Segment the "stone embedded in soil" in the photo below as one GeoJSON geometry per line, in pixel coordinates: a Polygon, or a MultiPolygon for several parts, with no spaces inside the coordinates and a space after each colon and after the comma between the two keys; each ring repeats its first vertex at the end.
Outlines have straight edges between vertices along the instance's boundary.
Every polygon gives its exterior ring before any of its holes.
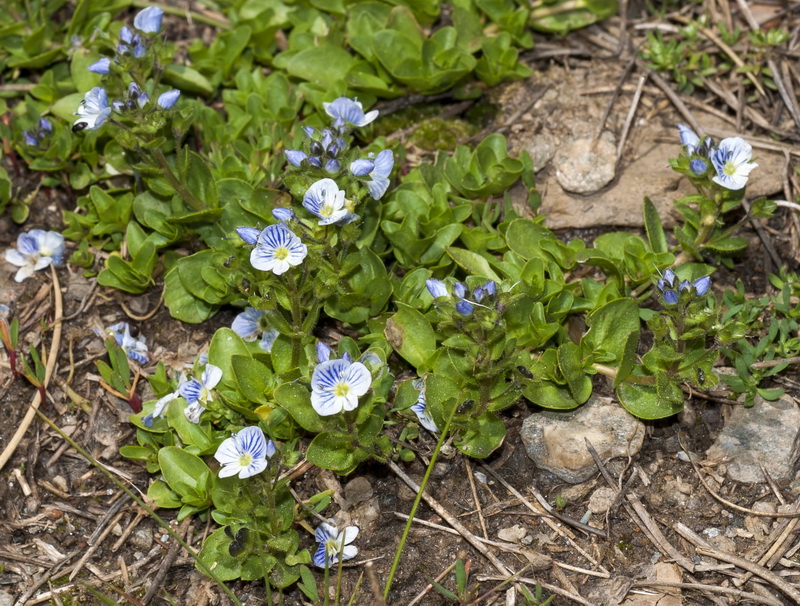
{"type": "Polygon", "coordinates": [[[576,410],[563,412],[547,411],[535,412],[524,421],[520,436],[528,454],[537,466],[552,473],[566,482],[574,484],[587,480],[598,471],[593,459],[587,448],[585,440],[589,440],[602,459],[634,455],[641,449],[645,435],[645,427],[642,422],[629,414],[616,401],[593,395],[586,404],[576,410]]]}
{"type": "Polygon", "coordinates": [[[344,488],[344,494],[345,498],[350,505],[354,505],[370,499],[373,495],[374,491],[372,486],[367,478],[361,476],[353,479],[346,484],[344,488]]]}
{"type": "Polygon", "coordinates": [[[527,529],[520,525],[516,525],[505,528],[499,530],[497,535],[500,540],[512,543],[520,542],[527,534],[527,529]]]}
{"type": "Polygon", "coordinates": [[[556,178],[561,187],[568,192],[583,194],[591,194],[597,192],[614,179],[616,162],[616,148],[613,134],[605,130],[596,140],[590,136],[577,137],[569,141],[554,154],[553,165],[556,171],[556,178]]]}
{"type": "Polygon", "coordinates": [[[792,397],[786,395],[776,401],[770,402],[757,397],[753,408],[734,407],[717,439],[706,452],[706,459],[713,463],[725,463],[728,479],[744,483],[760,483],[766,481],[759,465],[764,466],[773,479],[781,481],[792,478],[794,465],[798,459],[798,453],[795,447],[800,429],[800,410],[792,397]]]}
{"type": "Polygon", "coordinates": [[[588,508],[593,514],[605,514],[610,508],[617,496],[617,491],[609,487],[601,487],[594,492],[589,499],[588,508]]]}
{"type": "Polygon", "coordinates": [[[0,589],[0,606],[11,606],[14,602],[14,597],[10,594],[0,589]]]}

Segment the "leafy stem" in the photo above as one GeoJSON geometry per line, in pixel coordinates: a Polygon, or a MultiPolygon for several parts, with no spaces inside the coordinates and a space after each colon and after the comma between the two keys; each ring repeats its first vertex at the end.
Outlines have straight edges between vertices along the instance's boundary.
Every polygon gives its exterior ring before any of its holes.
{"type": "Polygon", "coordinates": [[[199,200],[189,191],[175,174],[168,162],[163,152],[158,148],[151,151],[154,158],[163,172],[165,177],[173,188],[190,207],[196,211],[206,210],[207,206],[199,200]]]}

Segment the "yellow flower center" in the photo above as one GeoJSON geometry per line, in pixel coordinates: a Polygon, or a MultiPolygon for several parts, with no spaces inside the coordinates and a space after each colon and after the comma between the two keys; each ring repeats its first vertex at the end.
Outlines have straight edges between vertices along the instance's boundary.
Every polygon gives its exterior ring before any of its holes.
{"type": "Polygon", "coordinates": [[[252,463],[253,459],[252,455],[248,453],[245,453],[240,455],[238,463],[240,464],[238,465],[242,467],[246,467],[248,466],[252,463]]]}
{"type": "Polygon", "coordinates": [[[735,174],[736,172],[736,168],[737,168],[731,161],[727,162],[723,168],[723,171],[726,175],[731,176],[735,174]]]}
{"type": "Polygon", "coordinates": [[[351,388],[347,383],[342,382],[336,384],[332,392],[338,397],[347,397],[350,392],[351,388]]]}
{"type": "Polygon", "coordinates": [[[288,248],[284,247],[278,247],[274,249],[273,255],[275,259],[282,261],[289,257],[290,252],[288,248]]]}

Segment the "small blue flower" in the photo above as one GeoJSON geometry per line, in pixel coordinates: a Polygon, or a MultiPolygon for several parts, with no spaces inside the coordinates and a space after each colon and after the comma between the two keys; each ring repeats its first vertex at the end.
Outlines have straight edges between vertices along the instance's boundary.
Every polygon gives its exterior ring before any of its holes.
{"type": "Polygon", "coordinates": [[[252,245],[256,245],[259,236],[261,231],[255,228],[247,227],[240,227],[235,229],[236,230],[241,239],[247,243],[252,245]]]}
{"type": "Polygon", "coordinates": [[[280,221],[287,222],[293,220],[295,216],[293,210],[286,208],[276,208],[272,210],[272,214],[274,218],[280,221]]]}
{"type": "Polygon", "coordinates": [[[682,124],[678,126],[679,134],[681,142],[685,149],[687,154],[693,155],[697,149],[700,142],[700,139],[697,134],[687,126],[682,124]]]}
{"type": "Polygon", "coordinates": [[[331,358],[332,352],[331,348],[323,342],[319,341],[316,346],[317,359],[319,363],[326,362],[331,358]]]}
{"type": "Polygon", "coordinates": [[[267,321],[266,311],[248,307],[245,311],[237,315],[230,328],[245,341],[250,342],[254,341],[261,335],[260,348],[270,354],[273,346],[279,335],[278,331],[269,325],[267,321]]]}
{"type": "Polygon", "coordinates": [[[222,378],[222,370],[218,367],[211,364],[207,364],[201,376],[200,380],[194,378],[182,384],[179,388],[179,394],[184,397],[188,405],[196,402],[207,403],[212,397],[211,392],[216,386],[222,378]]]}
{"type": "Polygon", "coordinates": [[[301,128],[304,132],[307,138],[312,138],[315,132],[314,128],[309,126],[305,126],[301,128]]]}
{"type": "Polygon", "coordinates": [[[710,287],[711,283],[711,276],[707,276],[702,278],[695,280],[692,284],[695,289],[697,295],[701,296],[705,295],[708,291],[710,287]]]}
{"type": "Polygon", "coordinates": [[[694,174],[699,176],[705,174],[708,168],[707,164],[703,159],[696,158],[691,160],[689,165],[691,170],[694,174]]]}
{"type": "Polygon", "coordinates": [[[133,43],[134,39],[134,35],[132,31],[127,26],[123,26],[120,31],[120,39],[124,44],[129,45],[133,43]]]}
{"type": "Polygon", "coordinates": [[[146,364],[149,360],[149,351],[142,334],[137,338],[132,337],[129,324],[126,322],[121,322],[105,328],[106,334],[114,339],[118,346],[120,346],[129,358],[140,364],[146,364]]]}
{"type": "Polygon", "coordinates": [[[349,170],[352,175],[358,177],[364,177],[370,174],[373,170],[375,166],[373,161],[366,159],[358,159],[350,163],[349,170]]]}
{"type": "Polygon", "coordinates": [[[180,397],[179,391],[175,391],[175,392],[168,394],[157,401],[152,413],[149,414],[142,418],[142,422],[145,426],[150,427],[153,425],[154,419],[160,417],[170,402],[180,397]]]}
{"type": "Polygon", "coordinates": [[[310,212],[320,218],[319,225],[327,225],[335,223],[342,219],[349,213],[345,205],[345,191],[339,189],[335,181],[329,178],[324,178],[311,185],[305,194],[302,205],[310,212]]]}
{"type": "Polygon", "coordinates": [[[129,105],[133,106],[133,104],[137,105],[141,109],[148,103],[149,99],[147,93],[143,92],[135,82],[131,82],[129,85],[128,90],[129,105]]]}
{"type": "Polygon", "coordinates": [[[751,162],[752,154],[752,147],[740,137],[733,137],[722,140],[718,148],[712,150],[709,157],[717,174],[711,180],[729,190],[739,190],[745,187],[750,172],[759,165],[751,162]]]}
{"type": "Polygon", "coordinates": [[[296,167],[300,167],[303,161],[307,159],[307,155],[303,152],[298,150],[287,150],[284,152],[287,160],[290,164],[296,167]]]}
{"type": "Polygon", "coordinates": [[[460,299],[464,299],[468,294],[468,290],[464,284],[460,282],[456,282],[453,288],[454,295],[460,299]]]}
{"type": "Polygon", "coordinates": [[[315,537],[319,545],[312,558],[314,565],[321,568],[328,568],[338,563],[340,558],[344,560],[351,559],[357,555],[358,548],[351,544],[358,537],[359,529],[355,526],[349,526],[340,533],[336,526],[323,522],[315,531],[315,537]]]}
{"type": "Polygon", "coordinates": [[[157,103],[162,109],[168,110],[172,108],[178,100],[181,94],[179,90],[174,90],[174,89],[161,94],[158,98],[157,103]]]}
{"type": "Polygon", "coordinates": [[[273,457],[276,451],[275,444],[270,440],[266,440],[263,431],[257,426],[249,426],[234,434],[219,445],[214,457],[222,466],[218,473],[221,478],[237,475],[241,479],[248,478],[264,471],[267,466],[267,459],[273,457]]]}
{"type": "Polygon", "coordinates": [[[339,172],[341,168],[339,161],[335,159],[329,159],[326,163],[324,167],[327,173],[335,174],[339,172]]]}
{"type": "Polygon", "coordinates": [[[350,125],[358,127],[364,127],[376,119],[379,113],[376,109],[365,114],[361,103],[343,96],[330,103],[322,103],[327,114],[334,119],[333,127],[342,132],[350,125]]]}
{"type": "Polygon", "coordinates": [[[350,362],[349,356],[338,359],[330,359],[317,365],[314,370],[311,381],[312,392],[311,397],[312,408],[321,416],[330,416],[341,412],[354,410],[358,405],[358,398],[367,393],[371,386],[372,378],[368,369],[361,362],[350,362]]]}
{"type": "Polygon", "coordinates": [[[23,133],[23,139],[27,145],[34,147],[38,146],[39,142],[37,138],[29,131],[25,130],[23,133]]]}
{"type": "Polygon", "coordinates": [[[151,6],[144,9],[137,14],[134,19],[134,26],[139,30],[145,33],[157,33],[160,31],[163,15],[163,10],[160,8],[155,6],[151,6]]]}
{"type": "Polygon", "coordinates": [[[146,46],[141,42],[137,42],[133,49],[133,57],[137,59],[144,57],[146,53],[146,46]]]}
{"type": "Polygon", "coordinates": [[[260,233],[255,247],[251,253],[250,262],[254,268],[263,271],[271,271],[276,275],[280,275],[288,271],[291,267],[300,265],[307,255],[307,246],[283,224],[269,225],[260,233]]]}
{"type": "Polygon", "coordinates": [[[107,93],[103,87],[95,87],[86,93],[84,98],[79,105],[78,111],[73,114],[81,117],[73,124],[73,131],[76,132],[84,130],[94,130],[100,128],[110,115],[113,109],[109,106],[107,93]]]}
{"type": "Polygon", "coordinates": [[[449,297],[445,283],[439,280],[433,279],[427,279],[426,282],[426,286],[429,292],[434,299],[440,297],[449,297]]]}
{"type": "Polygon", "coordinates": [[[371,179],[367,184],[371,197],[376,200],[380,199],[385,193],[389,186],[389,177],[392,171],[394,164],[393,151],[387,149],[378,153],[374,160],[374,170],[370,173],[371,179]]]}
{"type": "Polygon", "coordinates": [[[456,312],[463,316],[468,316],[472,314],[474,310],[473,305],[469,302],[463,299],[458,301],[455,306],[456,312]]]}
{"type": "Polygon", "coordinates": [[[48,133],[52,132],[52,126],[51,122],[47,119],[43,117],[41,117],[39,123],[40,121],[40,129],[45,132],[48,133]]]}
{"type": "Polygon", "coordinates": [[[20,268],[15,275],[15,282],[21,282],[31,276],[34,272],[45,268],[51,265],[59,266],[62,262],[65,251],[64,237],[58,232],[33,229],[26,233],[20,234],[17,239],[17,249],[8,249],[5,253],[5,260],[20,268]]]}
{"type": "Polygon", "coordinates": [[[417,403],[410,407],[410,410],[415,413],[421,425],[431,432],[435,433],[440,432],[430,412],[427,407],[425,392],[425,382],[421,378],[413,382],[413,386],[420,391],[417,403]]]}
{"type": "Polygon", "coordinates": [[[89,65],[87,69],[91,72],[99,74],[109,74],[111,61],[108,57],[103,57],[94,63],[89,65]]]}

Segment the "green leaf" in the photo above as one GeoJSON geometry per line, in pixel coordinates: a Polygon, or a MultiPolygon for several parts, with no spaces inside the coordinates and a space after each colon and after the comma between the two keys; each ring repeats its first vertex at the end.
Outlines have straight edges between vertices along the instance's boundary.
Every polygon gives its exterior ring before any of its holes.
{"type": "Polygon", "coordinates": [[[655,206],[649,197],[645,197],[643,204],[643,212],[645,227],[651,250],[656,253],[668,252],[668,245],[659,214],[655,206]]]}
{"type": "Polygon", "coordinates": [[[463,453],[474,458],[486,458],[503,443],[505,435],[505,424],[495,413],[487,412],[475,419],[471,419],[466,428],[460,428],[458,435],[454,441],[454,445],[463,453]]]}
{"type": "MultiPolygon", "coordinates": [[[[233,360],[236,356],[251,358],[250,350],[245,342],[230,328],[224,327],[217,330],[212,338],[208,352],[208,359],[209,363],[219,367],[222,371],[222,378],[220,384],[228,389],[235,390],[238,386],[236,374],[234,371],[233,360]]],[[[246,392],[242,393],[246,396],[250,395],[246,392]]]]}
{"type": "Polygon", "coordinates": [[[304,49],[292,56],[285,68],[289,74],[297,78],[327,87],[331,87],[337,85],[345,79],[356,60],[353,56],[340,47],[330,46],[321,46],[304,49]]]}
{"type": "Polygon", "coordinates": [[[214,89],[208,79],[199,72],[193,68],[181,65],[170,64],[164,72],[164,81],[174,87],[183,91],[196,93],[206,95],[213,93],[214,89]]]}
{"type": "Polygon", "coordinates": [[[640,336],[639,331],[635,331],[628,334],[623,351],[622,359],[620,361],[616,376],[614,377],[613,386],[616,389],[631,373],[636,362],[636,357],[640,336]]]}
{"type": "Polygon", "coordinates": [[[184,503],[197,506],[208,506],[211,502],[210,491],[212,480],[211,472],[204,462],[198,457],[185,451],[181,448],[173,446],[167,446],[160,449],[158,459],[162,474],[169,487],[179,495],[184,503]]]}
{"type": "Polygon", "coordinates": [[[306,454],[307,460],[321,468],[339,472],[351,470],[364,458],[354,446],[353,437],[349,434],[341,432],[324,432],[317,435],[309,445],[306,454]]]}
{"type": "Polygon", "coordinates": [[[184,286],[180,278],[178,267],[174,266],[165,276],[165,284],[164,301],[172,317],[186,323],[197,324],[204,322],[215,314],[219,306],[210,304],[190,293],[184,286]]]}
{"type": "Polygon", "coordinates": [[[436,348],[436,335],[428,320],[418,311],[407,305],[397,302],[398,312],[388,319],[384,333],[387,339],[397,353],[418,370],[423,367],[425,363],[432,355],[436,348]]]}
{"type": "Polygon", "coordinates": [[[633,415],[641,419],[652,420],[669,417],[680,412],[683,408],[683,403],[664,399],[659,395],[655,386],[634,384],[623,381],[616,389],[617,396],[624,408],[633,415]]]}
{"type": "Polygon", "coordinates": [[[242,355],[232,355],[232,369],[238,385],[240,393],[250,400],[262,404],[267,404],[269,401],[267,394],[271,392],[271,382],[272,372],[266,365],[251,357],[242,355]]]}
{"type": "Polygon", "coordinates": [[[168,484],[162,480],[158,479],[153,482],[149,487],[147,493],[148,499],[154,502],[158,507],[167,508],[180,508],[183,504],[179,496],[175,491],[171,490],[168,484]]]}
{"type": "Polygon", "coordinates": [[[453,247],[449,247],[446,252],[452,259],[470,275],[482,277],[499,283],[503,281],[491,268],[488,261],[482,256],[469,250],[453,247]]]}
{"type": "Polygon", "coordinates": [[[307,431],[314,433],[320,433],[325,427],[322,419],[313,408],[311,404],[310,394],[307,388],[297,383],[285,383],[276,390],[274,396],[276,403],[283,409],[287,411],[298,424],[307,431]]]}
{"type": "Polygon", "coordinates": [[[581,345],[592,351],[604,354],[603,360],[613,363],[619,363],[623,358],[630,333],[634,332],[639,333],[640,323],[637,303],[630,299],[624,298],[610,301],[587,316],[586,321],[591,328],[581,339],[581,345]]]}
{"type": "Polygon", "coordinates": [[[549,381],[541,381],[536,383],[529,385],[523,390],[523,395],[529,400],[535,404],[543,408],[555,410],[570,410],[578,407],[581,403],[577,402],[567,387],[558,385],[549,381]]]}
{"type": "Polygon", "coordinates": [[[592,392],[592,384],[591,380],[584,371],[580,347],[572,342],[567,342],[558,347],[557,356],[559,367],[566,380],[569,389],[575,401],[581,404],[588,400],[592,392]]]}

